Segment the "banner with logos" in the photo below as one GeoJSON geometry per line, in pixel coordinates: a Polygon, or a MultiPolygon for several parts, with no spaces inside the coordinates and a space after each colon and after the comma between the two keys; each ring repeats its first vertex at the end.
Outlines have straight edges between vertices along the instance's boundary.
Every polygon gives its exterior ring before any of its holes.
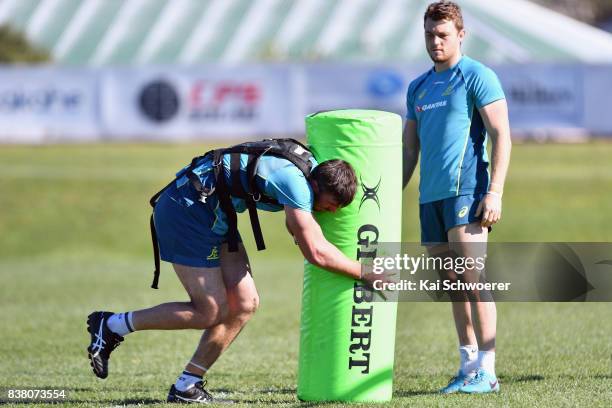
{"type": "Polygon", "coordinates": [[[573,128],[582,128],[586,126],[583,113],[584,99],[584,74],[580,66],[564,65],[523,65],[519,66],[509,66],[493,67],[500,79],[508,102],[510,122],[514,130],[573,128]]]}
{"type": "Polygon", "coordinates": [[[306,102],[304,114],[325,110],[331,110],[352,108],[381,110],[394,112],[405,118],[406,102],[406,93],[410,78],[415,77],[419,72],[396,66],[340,65],[341,64],[329,65],[307,65],[304,70],[307,84],[305,98],[306,102]]]}
{"type": "Polygon", "coordinates": [[[100,136],[100,124],[97,108],[99,98],[98,87],[99,75],[91,71],[83,70],[40,68],[1,68],[0,73],[0,141],[23,143],[37,143],[70,140],[94,140],[100,136]]]}
{"type": "MultiPolygon", "coordinates": [[[[590,127],[584,115],[584,106],[593,101],[585,101],[584,82],[591,70],[582,66],[533,65],[493,66],[501,82],[507,98],[512,129],[522,133],[544,129],[560,130],[565,129],[584,129],[588,131],[590,127]]],[[[306,67],[307,83],[307,109],[304,113],[322,110],[339,109],[349,107],[387,110],[406,116],[406,94],[409,83],[432,67],[428,66],[412,67],[408,68],[397,65],[376,66],[332,65],[306,67]]],[[[607,118],[607,131],[612,133],[612,119],[607,118]]],[[[594,83],[601,79],[588,78],[594,83]]],[[[592,91],[588,96],[595,99],[592,91]]]]}
{"type": "Polygon", "coordinates": [[[292,95],[290,83],[290,70],[283,67],[257,66],[231,68],[209,67],[178,69],[115,70],[106,72],[102,79],[102,122],[105,127],[104,133],[113,139],[129,138],[134,139],[176,140],[197,138],[242,137],[260,137],[269,135],[286,134],[292,131],[288,126],[292,112],[292,95]]]}
{"type": "MultiPolygon", "coordinates": [[[[85,68],[0,68],[0,142],[23,143],[40,143],[60,141],[129,140],[255,139],[269,137],[304,134],[304,117],[312,112],[349,108],[363,108],[390,111],[406,117],[406,91],[411,81],[431,67],[427,66],[352,64],[313,64],[307,65],[272,64],[247,66],[154,67],[89,69],[85,68]]],[[[545,135],[554,138],[574,133],[612,135],[612,115],[608,114],[608,92],[612,87],[612,66],[525,64],[493,66],[502,83],[508,102],[511,126],[515,136],[545,135]]]]}
{"type": "Polygon", "coordinates": [[[585,128],[592,133],[602,135],[606,135],[612,137],[612,120],[611,107],[612,103],[611,99],[612,83],[612,66],[601,65],[599,66],[592,66],[582,67],[582,77],[584,82],[583,97],[584,104],[583,109],[585,128]]]}

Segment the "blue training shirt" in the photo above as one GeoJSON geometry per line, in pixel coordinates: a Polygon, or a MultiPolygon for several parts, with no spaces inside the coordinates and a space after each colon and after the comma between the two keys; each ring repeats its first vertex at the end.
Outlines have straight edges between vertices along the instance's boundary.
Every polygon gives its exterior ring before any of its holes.
{"type": "MultiPolygon", "coordinates": [[[[285,205],[298,209],[311,212],[314,204],[314,193],[309,182],[298,168],[288,160],[272,156],[261,156],[256,172],[256,182],[259,189],[267,196],[276,200],[280,205],[257,202],[256,207],[261,210],[274,212],[283,210],[285,205]]],[[[216,234],[223,235],[227,232],[227,217],[220,207],[219,201],[216,194],[207,199],[207,203],[214,211],[216,218],[212,229],[216,234]]],[[[194,169],[194,173],[198,175],[203,185],[210,188],[214,185],[214,171],[212,165],[212,156],[202,159],[198,166],[194,169]]],[[[248,155],[241,154],[241,179],[244,189],[248,189],[247,170],[248,155]]],[[[230,170],[230,155],[224,155],[223,160],[224,172],[227,182],[231,187],[230,170]]],[[[188,178],[183,174],[189,165],[177,173],[178,178],[176,184],[179,189],[189,183],[188,178]]],[[[245,200],[232,197],[232,204],[237,212],[244,212],[246,208],[245,200]]],[[[185,205],[192,205],[197,198],[191,194],[185,195],[181,198],[185,205]]],[[[313,169],[318,163],[312,157],[313,169]]]]}
{"type": "Polygon", "coordinates": [[[502,87],[495,73],[490,68],[464,55],[456,65],[442,72],[437,72],[432,68],[410,83],[407,95],[407,119],[416,121],[421,152],[420,173],[420,203],[431,202],[455,196],[487,192],[489,180],[486,145],[487,137],[486,130],[478,109],[505,97],[502,87]]]}

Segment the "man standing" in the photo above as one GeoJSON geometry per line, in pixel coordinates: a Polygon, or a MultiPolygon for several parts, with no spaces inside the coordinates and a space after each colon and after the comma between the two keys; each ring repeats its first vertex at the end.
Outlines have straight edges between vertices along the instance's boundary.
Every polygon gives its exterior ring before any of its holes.
{"type": "MultiPolygon", "coordinates": [[[[420,176],[420,206],[421,240],[432,255],[441,250],[449,250],[456,254],[473,256],[474,247],[486,245],[490,227],[500,220],[503,188],[510,158],[511,144],[506,101],[500,82],[492,70],[461,53],[461,44],[465,36],[461,11],[458,5],[449,1],[439,1],[429,5],[424,16],[425,45],[434,67],[410,83],[407,95],[407,119],[404,131],[404,185],[408,184],[421,153],[420,176]],[[487,134],[492,140],[492,158],[490,179],[486,146],[487,134]]],[[[479,293],[468,293],[463,295],[451,294],[452,310],[459,342],[460,366],[458,373],[441,392],[487,393],[500,391],[495,371],[496,307],[493,301],[480,301],[479,293]]],[[[461,279],[467,279],[472,271],[464,273],[461,279]]],[[[457,279],[457,275],[451,272],[446,277],[457,279]]]]}
{"type": "MultiPolygon", "coordinates": [[[[210,154],[194,159],[192,165],[181,170],[159,197],[153,212],[161,259],[171,262],[191,301],[166,303],[145,309],[126,313],[94,312],[88,317],[88,330],[91,336],[88,353],[94,373],[101,378],[107,378],[109,356],[126,335],[134,331],[196,329],[205,331],[193,355],[169,391],[168,402],[203,403],[212,401],[212,397],[204,388],[203,376],[236,337],[257,309],[259,300],[246,252],[235,230],[232,236],[232,213],[245,211],[250,196],[257,208],[268,211],[284,211],[288,230],[293,236],[305,258],[314,265],[357,279],[361,279],[361,264],[345,256],[325,238],[311,211],[335,211],[353,201],[357,184],[355,173],[349,164],[341,160],[331,160],[318,164],[306,149],[297,143],[289,145],[288,151],[297,152],[312,169],[309,174],[288,159],[263,153],[255,164],[247,153],[210,154]],[[237,246],[237,251],[231,251],[232,243],[237,246]],[[238,189],[242,191],[242,200],[237,194],[238,189]],[[231,196],[224,195],[222,191],[231,192],[231,196]]],[[[377,275],[369,274],[363,277],[364,281],[380,279],[377,275]]]]}

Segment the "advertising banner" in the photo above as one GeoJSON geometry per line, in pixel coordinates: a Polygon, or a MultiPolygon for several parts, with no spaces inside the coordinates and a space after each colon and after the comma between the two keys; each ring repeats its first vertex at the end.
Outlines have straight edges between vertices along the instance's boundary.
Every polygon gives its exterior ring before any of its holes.
{"type": "Polygon", "coordinates": [[[419,71],[400,66],[386,65],[371,65],[326,64],[306,66],[304,71],[307,84],[305,97],[306,101],[304,114],[325,110],[346,109],[373,109],[394,112],[405,118],[406,110],[406,93],[408,85],[411,79],[419,75],[419,71]]]}
{"type": "MultiPolygon", "coordinates": [[[[0,142],[19,143],[43,143],[63,141],[128,140],[161,140],[165,141],[234,139],[252,140],[268,137],[304,134],[303,118],[312,112],[343,109],[373,109],[396,113],[405,118],[407,89],[410,82],[432,67],[427,65],[347,63],[326,64],[275,64],[242,66],[212,65],[192,67],[71,68],[25,67],[0,69],[0,142]]],[[[607,91],[612,85],[612,69],[608,66],[565,64],[522,64],[492,66],[503,86],[508,104],[511,128],[515,137],[543,135],[547,138],[559,138],[574,134],[612,135],[612,115],[607,114],[607,91]]]]}
{"type": "MultiPolygon", "coordinates": [[[[594,79],[589,76],[590,68],[577,65],[533,65],[509,65],[492,67],[498,76],[504,89],[508,103],[511,127],[520,132],[537,131],[543,129],[588,129],[589,123],[585,123],[584,108],[586,104],[584,86],[585,77],[589,77],[591,82],[598,83],[599,79],[594,79]]],[[[307,78],[306,110],[303,114],[323,110],[353,108],[380,109],[397,113],[405,118],[407,89],[410,82],[432,67],[428,65],[404,67],[397,65],[371,66],[365,65],[336,65],[316,65],[307,67],[305,71],[307,78]]],[[[597,122],[600,128],[605,127],[612,132],[612,119],[606,118],[604,124],[597,122]]],[[[601,93],[594,92],[595,88],[588,95],[601,100],[601,93]]]]}
{"type": "Polygon", "coordinates": [[[91,140],[97,138],[100,133],[97,108],[98,98],[98,76],[94,72],[82,70],[39,68],[0,68],[0,142],[38,143],[65,140],[91,140]]]}
{"type": "Polygon", "coordinates": [[[174,69],[144,69],[116,70],[106,72],[103,79],[102,112],[106,134],[113,138],[123,138],[175,140],[200,138],[235,137],[250,138],[288,133],[292,115],[292,96],[289,76],[290,72],[287,68],[267,66],[230,68],[205,67],[174,69]]]}
{"type": "Polygon", "coordinates": [[[612,89],[612,66],[601,65],[599,66],[592,66],[582,67],[584,82],[584,113],[585,127],[591,133],[610,136],[612,133],[612,118],[611,112],[610,92],[612,89]]]}
{"type": "Polygon", "coordinates": [[[584,88],[583,73],[580,66],[548,65],[523,65],[519,66],[513,66],[493,67],[500,79],[508,102],[510,122],[513,129],[524,130],[529,129],[564,128],[584,128],[584,122],[583,108],[584,102],[584,88]]]}

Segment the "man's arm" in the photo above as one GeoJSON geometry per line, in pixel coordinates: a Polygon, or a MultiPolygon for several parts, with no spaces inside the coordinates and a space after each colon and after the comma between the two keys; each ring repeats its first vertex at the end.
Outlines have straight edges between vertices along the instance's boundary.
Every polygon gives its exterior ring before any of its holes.
{"type": "Polygon", "coordinates": [[[326,240],[319,225],[309,212],[285,206],[286,224],[289,230],[292,234],[305,258],[312,264],[325,269],[356,279],[361,279],[361,264],[354,260],[349,259],[332,244],[326,240]]]}
{"type": "Polygon", "coordinates": [[[417,133],[417,126],[416,121],[409,119],[406,122],[403,133],[403,187],[405,188],[411,178],[418,161],[420,145],[417,133]]]}
{"type": "Polygon", "coordinates": [[[492,144],[491,177],[489,191],[485,197],[480,203],[476,213],[477,217],[482,211],[482,218],[481,225],[487,227],[498,222],[501,217],[501,201],[505,180],[509,165],[512,144],[511,140],[508,116],[507,104],[505,99],[501,99],[480,108],[479,111],[484,123],[487,132],[491,138],[492,144]]]}

